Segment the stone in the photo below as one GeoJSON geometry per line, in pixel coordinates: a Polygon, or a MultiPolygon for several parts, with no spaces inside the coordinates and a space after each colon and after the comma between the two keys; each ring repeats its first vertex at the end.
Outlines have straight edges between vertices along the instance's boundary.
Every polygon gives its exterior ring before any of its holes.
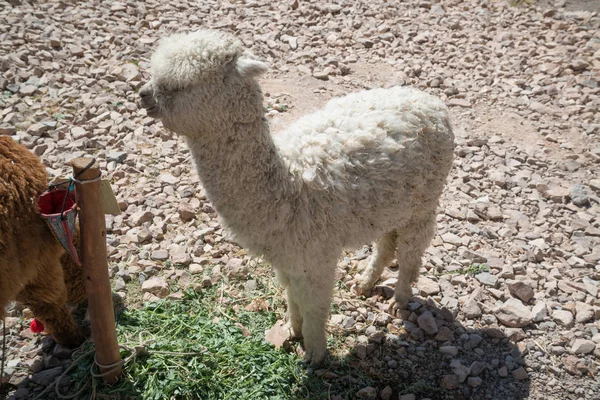
{"type": "Polygon", "coordinates": [[[451,107],[471,108],[473,106],[472,105],[468,100],[455,98],[447,101],[446,104],[451,107]]]}
{"type": "Polygon", "coordinates": [[[577,302],[575,308],[575,318],[578,323],[584,323],[593,320],[595,316],[594,308],[588,304],[581,302],[577,302]]]}
{"type": "Polygon", "coordinates": [[[573,204],[577,206],[585,206],[589,204],[590,198],[590,194],[586,188],[583,184],[576,184],[571,188],[570,193],[570,197],[573,204]]]}
{"type": "Polygon", "coordinates": [[[533,318],[534,322],[540,322],[544,320],[548,314],[547,307],[545,303],[540,301],[541,302],[537,302],[532,308],[532,310],[533,318]]]}
{"type": "Polygon", "coordinates": [[[374,388],[369,386],[359,390],[356,394],[356,397],[360,399],[371,400],[375,400],[377,397],[377,390],[374,388]]]}
{"type": "Polygon", "coordinates": [[[576,339],[573,343],[572,348],[571,346],[570,352],[573,354],[579,355],[586,354],[593,352],[595,349],[596,345],[592,340],[580,339],[576,339]]]}
{"type": "Polygon", "coordinates": [[[178,213],[180,218],[183,222],[187,222],[195,218],[197,213],[197,212],[189,203],[185,202],[181,202],[178,207],[178,213]]]}
{"type": "Polygon", "coordinates": [[[512,375],[515,380],[524,380],[528,379],[528,374],[526,370],[522,367],[520,367],[512,371],[512,375]]]}
{"type": "Polygon", "coordinates": [[[509,327],[525,327],[533,321],[533,316],[529,308],[526,306],[519,300],[512,298],[506,301],[498,310],[495,315],[502,324],[509,327]]]}
{"type": "Polygon", "coordinates": [[[63,370],[63,366],[58,366],[53,368],[44,370],[36,373],[32,374],[31,380],[37,384],[41,386],[45,387],[51,384],[62,374],[63,370]]]}
{"type": "Polygon", "coordinates": [[[189,265],[188,269],[190,273],[190,274],[194,275],[201,274],[203,271],[203,267],[199,264],[193,263],[189,265]]]}
{"type": "Polygon", "coordinates": [[[160,174],[158,178],[160,182],[167,184],[174,185],[179,182],[179,179],[172,175],[173,174],[166,173],[162,173],[164,174],[160,174]]]}
{"type": "Polygon", "coordinates": [[[153,217],[153,214],[149,211],[142,211],[131,214],[128,219],[132,227],[133,226],[137,227],[147,222],[152,221],[153,217]]]}
{"type": "Polygon", "coordinates": [[[455,346],[440,346],[439,351],[444,354],[449,355],[453,357],[457,355],[458,353],[458,348],[455,346]]]}
{"type": "Polygon", "coordinates": [[[151,255],[151,259],[158,261],[164,261],[168,260],[169,256],[169,252],[165,250],[154,250],[151,255]]]}
{"type": "Polygon", "coordinates": [[[480,273],[475,276],[483,285],[491,287],[496,287],[496,286],[498,282],[498,278],[494,275],[488,272],[483,272],[481,273],[480,273]]]}
{"type": "Polygon", "coordinates": [[[481,385],[483,381],[482,378],[476,377],[469,377],[467,380],[468,387],[469,386],[475,388],[480,386],[481,385]]]}
{"type": "Polygon", "coordinates": [[[552,319],[557,322],[563,326],[567,328],[572,328],[574,325],[574,320],[573,315],[570,311],[564,310],[556,310],[552,312],[552,319]]]}
{"type": "Polygon", "coordinates": [[[388,400],[392,397],[393,391],[393,389],[389,386],[385,386],[381,391],[379,396],[381,400],[388,400]]]}
{"type": "Polygon", "coordinates": [[[440,383],[443,388],[449,390],[455,389],[458,387],[459,381],[458,383],[458,378],[456,375],[452,374],[442,375],[441,381],[440,383]]]}
{"type": "Polygon", "coordinates": [[[226,275],[230,277],[244,278],[248,272],[248,267],[244,264],[242,259],[238,258],[231,258],[225,266],[226,275]]]}
{"type": "Polygon", "coordinates": [[[438,332],[438,328],[436,324],[435,318],[431,312],[427,311],[419,316],[417,321],[420,328],[428,334],[433,335],[438,332]]]}
{"type": "Polygon", "coordinates": [[[187,252],[186,247],[182,246],[175,245],[170,248],[170,257],[173,264],[188,266],[191,262],[191,257],[187,252]]]}
{"type": "Polygon", "coordinates": [[[167,282],[163,279],[158,277],[153,277],[143,282],[142,287],[142,293],[149,293],[159,298],[165,298],[169,293],[169,286],[167,282]]]}
{"type": "Polygon", "coordinates": [[[510,293],[514,296],[518,298],[525,303],[527,303],[533,298],[535,294],[533,288],[525,283],[521,281],[516,281],[507,284],[510,293]]]}
{"type": "Polygon", "coordinates": [[[478,318],[482,315],[482,313],[481,309],[475,300],[471,298],[470,298],[461,306],[461,310],[465,316],[465,317],[469,319],[478,318]]]}
{"type": "Polygon", "coordinates": [[[440,293],[440,287],[438,283],[433,280],[429,278],[424,276],[420,276],[417,282],[416,286],[419,291],[420,295],[425,296],[431,296],[440,293]]]}

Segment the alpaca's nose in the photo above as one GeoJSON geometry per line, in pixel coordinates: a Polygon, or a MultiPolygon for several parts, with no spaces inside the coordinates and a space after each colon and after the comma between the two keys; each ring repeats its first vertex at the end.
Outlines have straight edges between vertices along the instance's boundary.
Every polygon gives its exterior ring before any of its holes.
{"type": "Polygon", "coordinates": [[[139,93],[140,99],[139,97],[138,105],[146,110],[148,116],[155,118],[160,118],[160,108],[154,97],[153,88],[151,84],[147,83],[140,89],[139,93]]]}

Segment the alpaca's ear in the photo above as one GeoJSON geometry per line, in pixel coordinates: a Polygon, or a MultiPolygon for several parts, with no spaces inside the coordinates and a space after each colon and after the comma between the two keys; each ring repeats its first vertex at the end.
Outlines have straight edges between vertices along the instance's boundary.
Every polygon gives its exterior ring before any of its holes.
{"type": "Polygon", "coordinates": [[[239,74],[244,77],[249,78],[256,77],[263,74],[268,70],[268,66],[264,63],[260,61],[245,57],[239,57],[236,61],[236,68],[239,74]]]}

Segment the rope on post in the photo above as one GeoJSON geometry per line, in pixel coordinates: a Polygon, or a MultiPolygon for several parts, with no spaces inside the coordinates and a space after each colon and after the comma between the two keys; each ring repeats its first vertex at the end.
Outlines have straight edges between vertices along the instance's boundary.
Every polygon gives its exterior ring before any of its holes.
{"type": "Polygon", "coordinates": [[[96,160],[88,158],[77,158],[70,161],[73,168],[73,179],[75,183],[77,203],[80,209],[80,224],[81,252],[92,334],[96,350],[96,357],[103,380],[107,383],[111,384],[117,381],[122,371],[122,363],[117,339],[111,287],[108,272],[105,219],[101,193],[101,172],[96,160]]]}

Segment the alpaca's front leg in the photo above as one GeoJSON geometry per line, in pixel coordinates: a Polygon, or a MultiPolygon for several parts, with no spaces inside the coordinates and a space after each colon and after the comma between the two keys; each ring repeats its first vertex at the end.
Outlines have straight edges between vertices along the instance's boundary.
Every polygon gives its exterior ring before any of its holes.
{"type": "Polygon", "coordinates": [[[302,319],[302,334],[304,338],[305,354],[305,362],[315,365],[321,364],[326,354],[326,325],[329,314],[332,296],[334,280],[334,276],[332,272],[328,271],[324,274],[322,269],[318,275],[302,277],[291,282],[288,290],[292,297],[298,303],[302,319]]]}
{"type": "Polygon", "coordinates": [[[289,288],[291,281],[289,275],[282,271],[275,268],[276,275],[279,282],[283,288],[286,288],[287,304],[288,308],[289,320],[288,324],[290,339],[297,339],[302,338],[302,322],[303,322],[299,304],[299,299],[294,296],[294,292],[289,288]]]}

